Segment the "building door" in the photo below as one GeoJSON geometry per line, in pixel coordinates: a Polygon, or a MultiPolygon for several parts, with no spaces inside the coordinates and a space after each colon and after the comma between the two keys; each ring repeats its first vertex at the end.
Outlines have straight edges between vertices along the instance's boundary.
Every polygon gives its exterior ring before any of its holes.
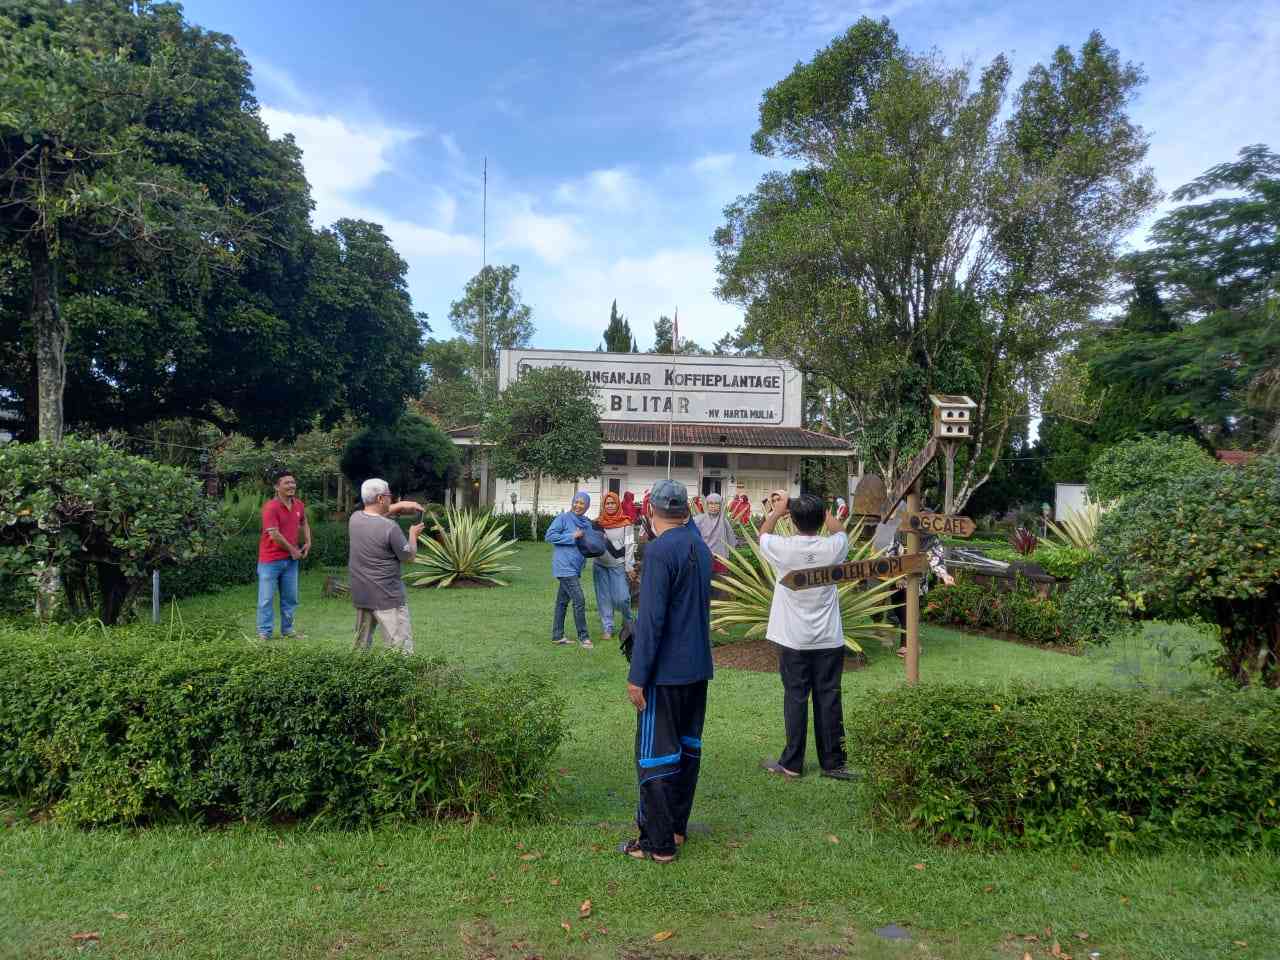
{"type": "Polygon", "coordinates": [[[702,479],[701,492],[704,497],[713,493],[722,495],[722,478],[709,476],[702,479]]]}

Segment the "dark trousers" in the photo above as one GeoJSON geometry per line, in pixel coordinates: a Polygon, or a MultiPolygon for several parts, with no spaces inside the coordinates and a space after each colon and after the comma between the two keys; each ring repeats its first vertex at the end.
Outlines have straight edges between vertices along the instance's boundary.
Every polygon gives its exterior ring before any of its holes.
{"type": "Polygon", "coordinates": [[[809,699],[812,699],[815,737],[820,766],[824,771],[844,767],[846,761],[841,694],[844,648],[802,651],[778,645],[779,653],[779,670],[784,689],[784,715],[786,746],[778,761],[781,766],[795,773],[802,773],[807,740],[809,699]]]}
{"type": "Polygon", "coordinates": [[[564,633],[566,610],[571,604],[579,641],[584,641],[589,639],[586,617],[585,597],[581,585],[579,577],[557,577],[559,583],[553,620],[552,640],[556,641],[562,638],[564,633]]]}
{"type": "Polygon", "coordinates": [[[651,686],[645,690],[646,707],[638,713],[635,754],[640,796],[636,816],[641,849],[663,856],[675,853],[674,834],[686,835],[700,768],[701,738],[705,715],[707,684],[705,680],[697,683],[677,686],[651,686]]]}

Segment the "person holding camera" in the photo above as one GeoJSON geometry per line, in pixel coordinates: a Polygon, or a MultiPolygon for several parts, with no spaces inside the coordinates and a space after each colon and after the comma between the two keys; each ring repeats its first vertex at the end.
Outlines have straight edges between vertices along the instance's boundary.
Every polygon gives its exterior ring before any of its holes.
{"type": "Polygon", "coordinates": [[[784,491],[775,491],[769,499],[770,510],[760,529],[759,548],[770,564],[776,577],[766,637],[778,647],[780,672],[784,693],[785,748],[777,761],[761,761],[765,771],[787,778],[797,778],[803,774],[807,735],[809,703],[812,699],[814,730],[821,776],[840,780],[854,779],[846,766],[841,689],[844,659],[844,642],[838,588],[834,585],[796,591],[779,582],[793,570],[831,566],[846,561],[850,544],[842,522],[826,509],[821,498],[807,493],[791,499],[784,491]],[[794,536],[778,536],[773,531],[781,519],[789,515],[797,532],[794,536]]]}
{"type": "Polygon", "coordinates": [[[372,478],[360,485],[363,509],[353,514],[349,521],[349,563],[350,595],[357,614],[353,647],[358,651],[371,650],[375,629],[382,627],[386,645],[407,655],[414,652],[412,629],[400,565],[416,556],[419,535],[425,530],[425,523],[419,522],[410,527],[408,539],[392,517],[405,513],[422,512],[421,505],[413,501],[394,501],[389,486],[384,480],[372,478]]]}

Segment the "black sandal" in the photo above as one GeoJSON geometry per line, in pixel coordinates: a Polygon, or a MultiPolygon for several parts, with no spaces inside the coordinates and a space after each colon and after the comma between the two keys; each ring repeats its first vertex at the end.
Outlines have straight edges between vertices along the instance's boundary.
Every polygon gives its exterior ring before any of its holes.
{"type": "Polygon", "coordinates": [[[618,852],[634,860],[650,860],[655,863],[664,864],[673,862],[676,858],[676,853],[666,857],[656,856],[650,852],[643,850],[638,839],[633,838],[623,841],[617,848],[618,852]],[[635,856],[637,852],[641,856],[635,856]]]}

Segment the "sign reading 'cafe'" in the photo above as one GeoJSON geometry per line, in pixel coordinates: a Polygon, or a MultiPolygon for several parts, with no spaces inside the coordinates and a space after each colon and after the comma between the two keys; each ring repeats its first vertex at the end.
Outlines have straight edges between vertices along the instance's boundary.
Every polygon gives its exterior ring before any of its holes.
{"type": "Polygon", "coordinates": [[[515,350],[503,352],[500,388],[528,369],[558,366],[581,371],[596,388],[601,419],[634,422],[664,422],[671,420],[686,424],[720,424],[798,426],[800,410],[799,375],[782,361],[754,358],[734,358],[557,351],[515,350]]]}

